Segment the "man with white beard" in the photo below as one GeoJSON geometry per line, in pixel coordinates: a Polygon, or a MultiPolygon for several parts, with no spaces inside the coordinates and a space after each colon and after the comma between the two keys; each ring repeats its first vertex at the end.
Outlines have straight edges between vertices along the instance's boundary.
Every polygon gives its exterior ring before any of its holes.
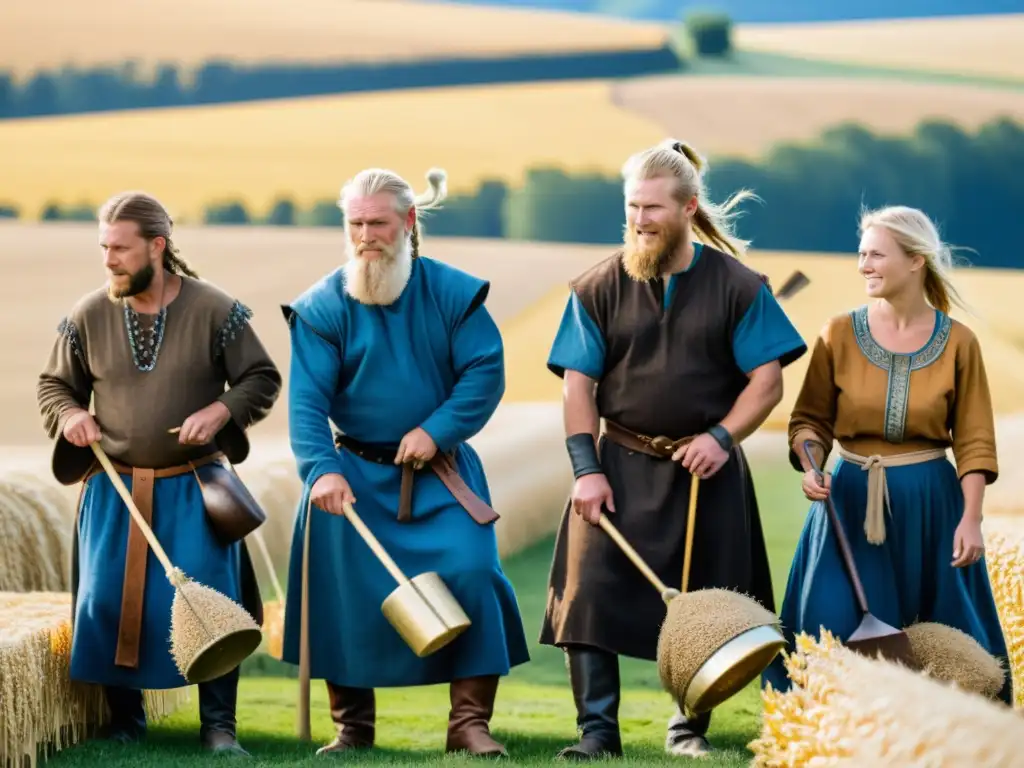
{"type": "MultiPolygon", "coordinates": [[[[708,201],[703,182],[704,160],[685,143],[670,140],[632,156],[623,167],[626,222],[624,247],[571,282],[570,296],[548,360],[549,370],[564,378],[564,418],[568,449],[576,480],[557,535],[541,642],[565,649],[581,739],[561,752],[565,758],[586,759],[623,753],[619,729],[619,655],[654,661],[665,610],[661,597],[597,524],[603,511],[665,583],[678,588],[682,577],[691,473],[701,477],[688,590],[721,587],[746,593],[774,612],[772,583],[753,484],[740,442],[757,430],[782,398],[782,368],[806,353],[806,345],[773,296],[765,278],[741,262],[745,244],[730,235],[727,211],[748,194],[737,195],[724,207],[708,201]]],[[[665,746],[669,754],[694,757],[706,754],[710,712],[690,721],[678,709],[669,722],[665,746]]]]}
{"type": "Polygon", "coordinates": [[[344,185],[339,203],[344,213],[348,260],[283,309],[290,328],[289,424],[291,445],[304,486],[292,541],[283,659],[298,664],[301,642],[308,642],[310,679],[325,679],[337,735],[319,754],[372,747],[375,741],[375,688],[449,683],[451,703],[445,751],[495,756],[507,753],[488,731],[499,678],[529,659],[518,603],[499,561],[488,485],[479,456],[467,442],[492,417],[505,389],[503,346],[499,330],[484,305],[490,283],[420,254],[419,211],[436,207],[445,195],[444,172],[429,172],[430,191],[417,198],[407,181],[387,170],[368,168],[344,185]],[[407,576],[438,572],[473,624],[447,647],[419,659],[381,613],[381,603],[398,585],[345,517],[345,503],[350,504],[407,576]],[[308,555],[308,609],[305,623],[301,612],[304,553],[308,555]]]}

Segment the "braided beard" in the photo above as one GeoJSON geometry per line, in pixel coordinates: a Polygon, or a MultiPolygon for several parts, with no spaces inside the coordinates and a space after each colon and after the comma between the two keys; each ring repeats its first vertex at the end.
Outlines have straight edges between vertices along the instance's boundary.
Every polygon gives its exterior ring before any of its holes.
{"type": "Polygon", "coordinates": [[[388,305],[397,301],[408,281],[411,274],[412,266],[411,242],[407,235],[394,245],[375,244],[382,249],[382,254],[373,260],[367,260],[361,255],[366,245],[355,246],[350,239],[346,239],[346,251],[348,260],[344,267],[346,293],[361,303],[372,305],[388,305]]]}

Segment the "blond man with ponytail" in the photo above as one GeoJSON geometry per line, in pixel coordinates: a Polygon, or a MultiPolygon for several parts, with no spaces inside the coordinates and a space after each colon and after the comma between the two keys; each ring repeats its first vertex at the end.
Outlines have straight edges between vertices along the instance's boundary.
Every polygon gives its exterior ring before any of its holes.
{"type": "Polygon", "coordinates": [[[298,665],[302,646],[308,651],[310,678],[325,680],[336,734],[318,753],[331,754],[373,747],[376,733],[376,688],[450,684],[446,751],[493,757],[507,752],[488,730],[500,678],[530,657],[513,588],[501,569],[486,474],[469,440],[485,426],[502,398],[505,382],[502,337],[485,305],[490,283],[423,254],[419,216],[444,201],[446,176],[439,168],[427,172],[428,190],[417,197],[408,181],[388,169],[364,169],[343,186],[339,204],[344,212],[347,259],[284,309],[291,340],[289,415],[291,445],[304,487],[294,530],[282,659],[298,665]],[[396,585],[344,514],[350,503],[405,574],[438,573],[473,623],[451,644],[423,658],[417,657],[379,610],[396,585]],[[303,591],[308,588],[308,607],[303,610],[303,591]]]}
{"type": "MultiPolygon", "coordinates": [[[[915,621],[944,623],[970,635],[1005,664],[1007,652],[985,567],[981,524],[984,489],[998,477],[993,411],[980,344],[969,328],[949,315],[953,306],[965,307],[951,281],[952,254],[925,213],[912,207],[894,206],[861,214],[858,267],[871,302],[830,319],[819,336],[789,424],[791,464],[803,474],[803,492],[812,504],[792,565],[780,618],[790,639],[802,631],[815,636],[822,626],[843,640],[855,630],[861,618],[826,517],[823,501],[831,496],[847,532],[872,613],[891,626],[904,627],[915,621]],[[818,474],[837,441],[839,458],[830,474],[818,474]]],[[[776,689],[786,690],[789,682],[779,656],[763,677],[776,689]]],[[[1009,676],[999,698],[1011,702],[1009,676]]]]}
{"type": "MultiPolygon", "coordinates": [[[[731,229],[734,205],[752,195],[743,191],[719,206],[708,198],[703,179],[707,164],[694,149],[681,141],[669,140],[632,156],[623,167],[626,224],[623,247],[570,283],[570,296],[548,360],[549,370],[564,378],[564,415],[568,450],[576,480],[561,522],[550,577],[549,599],[540,640],[565,649],[581,737],[562,756],[583,759],[620,754],[618,656],[655,661],[665,604],[596,523],[604,510],[667,585],[680,586],[691,473],[701,476],[690,589],[718,587],[739,589],[774,611],[772,585],[756,499],[741,442],[759,427],[782,398],[782,369],[805,353],[807,347],[784,313],[763,276],[743,264],[746,245],[731,229]]],[[[707,753],[710,712],[690,721],[677,709],[667,725],[666,750],[673,755],[698,756],[707,753]]]]}

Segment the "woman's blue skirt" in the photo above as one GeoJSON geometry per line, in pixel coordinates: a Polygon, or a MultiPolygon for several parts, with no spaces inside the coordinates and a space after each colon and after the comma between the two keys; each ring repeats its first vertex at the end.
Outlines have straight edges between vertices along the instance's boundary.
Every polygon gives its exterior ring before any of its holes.
{"type": "MultiPolygon", "coordinates": [[[[831,491],[837,513],[848,538],[871,613],[885,623],[900,629],[917,622],[936,622],[959,629],[975,639],[1008,669],[1007,651],[984,559],[964,568],[952,567],[954,534],[965,506],[957,471],[947,459],[941,458],[917,464],[885,468],[890,505],[885,514],[886,539],[880,546],[868,543],[864,530],[867,505],[867,473],[861,466],[839,459],[832,476],[831,491]]],[[[780,615],[789,651],[793,651],[795,635],[802,632],[817,638],[822,626],[843,642],[856,630],[862,618],[831,526],[825,502],[814,502],[811,506],[794,556],[780,615]]],[[[787,691],[790,684],[781,653],[762,676],[762,685],[770,684],[776,690],[787,691]]],[[[1009,704],[1012,700],[1009,673],[999,698],[1009,704]]]]}

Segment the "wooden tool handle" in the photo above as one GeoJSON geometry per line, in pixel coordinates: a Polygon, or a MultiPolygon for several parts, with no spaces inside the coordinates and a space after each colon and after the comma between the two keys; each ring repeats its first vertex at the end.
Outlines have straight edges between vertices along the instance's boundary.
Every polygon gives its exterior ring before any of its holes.
{"type": "Polygon", "coordinates": [[[361,536],[373,552],[399,585],[404,585],[410,582],[356,513],[353,506],[345,501],[344,506],[345,516],[361,536]]]}
{"type": "MultiPolygon", "coordinates": [[[[854,560],[848,538],[840,520],[832,499],[831,492],[826,499],[830,523],[836,537],[842,558],[859,606],[863,614],[869,613],[868,602],[854,560]]],[[[824,475],[810,450],[810,445],[815,445],[814,441],[804,440],[803,449],[813,469],[824,486],[824,475]]]]}
{"type": "Polygon", "coordinates": [[[312,521],[312,503],[308,501],[307,505],[303,545],[300,604],[299,675],[299,697],[297,719],[298,739],[305,741],[311,741],[311,720],[310,697],[311,677],[309,623],[309,564],[310,532],[312,521]]]}
{"type": "Polygon", "coordinates": [[[150,546],[168,574],[173,571],[174,567],[149,526],[138,510],[130,493],[116,470],[97,441],[90,444],[94,453],[106,472],[150,546]]]}
{"type": "Polygon", "coordinates": [[[698,494],[699,478],[696,474],[692,474],[688,514],[684,553],[684,565],[681,584],[681,593],[687,593],[691,561],[692,549],[696,517],[697,500],[698,494]]]}
{"type": "Polygon", "coordinates": [[[278,600],[282,607],[285,605],[285,598],[283,589],[275,569],[263,536],[261,531],[258,527],[252,533],[257,543],[258,548],[270,578],[278,600]]]}
{"type": "Polygon", "coordinates": [[[599,519],[599,525],[615,542],[627,557],[641,572],[659,592],[663,594],[669,589],[658,577],[650,567],[621,535],[602,512],[599,519]]]}

